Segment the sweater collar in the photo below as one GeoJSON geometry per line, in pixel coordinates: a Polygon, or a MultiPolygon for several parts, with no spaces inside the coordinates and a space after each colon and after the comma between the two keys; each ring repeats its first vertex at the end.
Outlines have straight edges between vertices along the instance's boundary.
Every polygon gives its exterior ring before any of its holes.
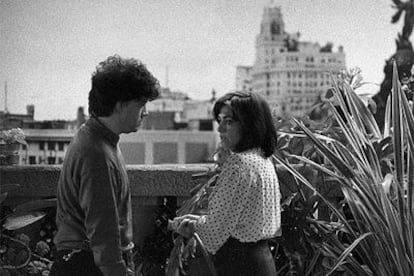
{"type": "Polygon", "coordinates": [[[86,126],[87,125],[93,129],[96,130],[107,140],[114,146],[116,146],[120,138],[121,137],[117,134],[116,134],[104,125],[97,117],[93,116],[91,116],[89,120],[86,122],[86,126]]]}

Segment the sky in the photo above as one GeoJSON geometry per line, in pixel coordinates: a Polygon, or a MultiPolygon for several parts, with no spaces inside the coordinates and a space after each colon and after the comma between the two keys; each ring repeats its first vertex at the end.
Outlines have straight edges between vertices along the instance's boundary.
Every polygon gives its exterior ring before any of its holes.
{"type": "MultiPolygon", "coordinates": [[[[4,110],[7,102],[7,110],[12,113],[26,113],[26,105],[35,104],[35,120],[75,119],[78,107],[82,105],[86,109],[91,75],[99,62],[114,54],[140,59],[158,79],[163,87],[168,86],[171,90],[184,92],[194,99],[209,99],[213,88],[219,96],[235,88],[236,65],[253,65],[255,56],[255,39],[259,31],[264,7],[271,0],[27,0],[0,0],[0,110],[4,110]],[[7,81],[7,101],[5,95],[7,81]]],[[[383,70],[385,62],[396,51],[395,40],[403,25],[402,19],[396,24],[391,24],[391,18],[395,11],[390,0],[275,0],[276,5],[281,6],[286,32],[291,33],[301,32],[300,41],[318,42],[321,46],[332,41],[335,51],[341,44],[345,51],[347,68],[360,67],[365,81],[375,83],[365,87],[372,93],[376,93],[384,77],[383,70]]]]}

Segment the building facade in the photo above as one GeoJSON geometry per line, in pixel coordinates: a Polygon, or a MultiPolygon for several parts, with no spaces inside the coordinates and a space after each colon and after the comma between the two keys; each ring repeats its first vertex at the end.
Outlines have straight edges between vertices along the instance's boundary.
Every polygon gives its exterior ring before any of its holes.
{"type": "MultiPolygon", "coordinates": [[[[126,164],[166,164],[203,163],[212,161],[212,156],[216,148],[219,138],[216,132],[210,131],[178,130],[174,131],[166,130],[139,130],[138,132],[127,134],[121,134],[119,143],[120,148],[123,153],[126,164]]],[[[24,165],[49,164],[51,165],[62,164],[69,145],[77,130],[75,129],[24,129],[27,145],[21,145],[19,153],[19,164],[24,165]]]]}
{"type": "MultiPolygon", "coordinates": [[[[168,89],[163,89],[162,97],[149,103],[147,109],[149,116],[145,119],[141,128],[138,132],[126,135],[121,135],[120,142],[120,147],[125,156],[126,164],[199,163],[210,162],[218,141],[211,109],[215,99],[215,91],[211,100],[191,100],[186,94],[173,92],[168,89]]],[[[76,120],[70,121],[59,120],[47,121],[37,121],[33,118],[34,106],[29,105],[27,114],[12,114],[0,111],[1,127],[7,129],[18,127],[23,129],[27,145],[20,145],[19,158],[19,164],[24,165],[49,164],[62,164],[69,145],[78,129],[87,119],[82,107],[78,108],[76,120]]]]}
{"type": "Polygon", "coordinates": [[[26,108],[27,113],[25,114],[16,114],[10,113],[6,110],[2,111],[0,109],[0,130],[5,130],[13,128],[24,128],[26,124],[30,124],[30,123],[34,122],[34,113],[35,109],[34,105],[27,105],[26,108]]]}
{"type": "Polygon", "coordinates": [[[213,154],[216,148],[219,138],[216,132],[208,131],[193,131],[183,130],[171,131],[142,130],[133,133],[121,135],[119,144],[125,160],[126,164],[178,164],[201,163],[211,162],[213,154]]]}
{"type": "Polygon", "coordinates": [[[62,164],[69,144],[74,136],[76,129],[23,129],[26,137],[27,146],[21,145],[20,153],[19,154],[20,158],[19,164],[27,165],[46,164],[62,164]]]}
{"type": "Polygon", "coordinates": [[[345,54],[342,47],[338,47],[337,51],[333,51],[331,42],[324,46],[311,42],[303,42],[299,40],[300,33],[290,34],[285,31],[285,26],[280,6],[269,4],[264,9],[260,30],[255,42],[256,53],[254,65],[250,67],[246,66],[239,66],[236,70],[236,88],[252,91],[261,95],[267,100],[276,116],[284,118],[292,116],[296,117],[304,115],[332,85],[331,75],[346,69],[345,54]]]}
{"type": "Polygon", "coordinates": [[[252,84],[251,86],[252,78],[252,72],[253,66],[242,66],[240,65],[236,67],[236,90],[241,91],[241,90],[245,91],[249,91],[252,92],[252,84]]]}
{"type": "Polygon", "coordinates": [[[168,89],[164,88],[160,98],[154,100],[147,104],[147,110],[149,114],[143,124],[143,129],[148,130],[181,130],[204,131],[212,131],[214,118],[213,119],[212,110],[216,97],[215,91],[213,89],[211,99],[207,100],[193,100],[184,94],[179,92],[172,92],[168,89]]]}

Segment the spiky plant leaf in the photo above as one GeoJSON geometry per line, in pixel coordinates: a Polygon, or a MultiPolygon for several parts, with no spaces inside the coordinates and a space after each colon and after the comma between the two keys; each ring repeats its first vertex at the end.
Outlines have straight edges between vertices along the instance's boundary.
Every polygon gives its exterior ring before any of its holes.
{"type": "Polygon", "coordinates": [[[3,226],[5,229],[10,230],[16,230],[22,228],[35,222],[43,218],[46,214],[42,212],[34,212],[29,214],[18,216],[12,216],[7,218],[3,226]]]}
{"type": "Polygon", "coordinates": [[[31,211],[40,210],[44,208],[53,207],[57,206],[56,205],[56,198],[51,198],[53,199],[43,199],[30,201],[19,205],[16,207],[15,212],[16,215],[31,211]]]}
{"type": "Polygon", "coordinates": [[[368,236],[372,234],[373,233],[364,233],[364,234],[360,236],[347,248],[342,253],[336,261],[336,262],[326,275],[327,276],[331,275],[345,260],[351,253],[356,246],[364,239],[368,236]]]}
{"type": "Polygon", "coordinates": [[[7,197],[8,193],[6,191],[5,193],[1,193],[0,196],[0,204],[2,204],[7,197]]]}

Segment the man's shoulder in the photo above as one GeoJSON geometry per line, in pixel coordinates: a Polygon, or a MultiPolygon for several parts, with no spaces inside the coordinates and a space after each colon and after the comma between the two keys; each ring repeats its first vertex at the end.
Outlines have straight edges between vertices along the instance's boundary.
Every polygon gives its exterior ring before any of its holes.
{"type": "Polygon", "coordinates": [[[82,157],[86,158],[91,157],[91,158],[100,156],[104,154],[102,142],[98,135],[97,135],[86,128],[81,128],[74,137],[70,146],[67,153],[68,156],[75,156],[82,157]]]}

